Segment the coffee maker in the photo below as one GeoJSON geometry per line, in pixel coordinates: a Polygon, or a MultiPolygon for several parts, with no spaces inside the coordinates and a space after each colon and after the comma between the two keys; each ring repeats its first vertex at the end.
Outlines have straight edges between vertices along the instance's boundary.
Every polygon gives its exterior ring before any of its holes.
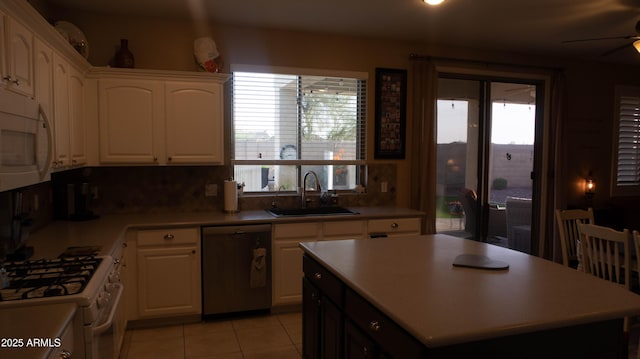
{"type": "Polygon", "coordinates": [[[80,183],[68,183],[62,186],[55,192],[58,194],[55,199],[56,205],[55,207],[56,217],[61,219],[65,219],[73,221],[84,221],[99,218],[91,209],[91,205],[92,195],[90,185],[87,181],[80,183]]]}
{"type": "Polygon", "coordinates": [[[34,248],[26,246],[27,239],[30,231],[31,220],[28,215],[23,210],[23,195],[21,191],[6,191],[0,193],[0,265],[3,259],[12,260],[23,260],[31,256],[34,248]]]}

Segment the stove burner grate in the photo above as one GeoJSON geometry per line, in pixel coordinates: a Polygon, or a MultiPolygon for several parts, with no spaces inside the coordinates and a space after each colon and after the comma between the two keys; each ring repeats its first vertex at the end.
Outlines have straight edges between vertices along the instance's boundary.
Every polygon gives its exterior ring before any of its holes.
{"type": "Polygon", "coordinates": [[[9,285],[0,290],[0,301],[4,301],[59,296],[77,294],[82,292],[103,259],[92,256],[83,256],[81,257],[65,257],[53,259],[4,263],[4,267],[9,278],[9,285]]]}

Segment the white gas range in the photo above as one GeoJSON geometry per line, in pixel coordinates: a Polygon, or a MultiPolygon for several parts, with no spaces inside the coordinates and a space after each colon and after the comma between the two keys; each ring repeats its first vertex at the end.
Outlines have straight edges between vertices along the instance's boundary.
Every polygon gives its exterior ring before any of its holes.
{"type": "Polygon", "coordinates": [[[63,256],[57,258],[21,261],[5,262],[3,266],[5,282],[0,292],[0,309],[63,303],[73,303],[77,306],[76,323],[83,328],[76,333],[81,333],[82,338],[74,338],[74,343],[85,343],[75,346],[74,359],[79,358],[95,359],[100,358],[118,358],[126,324],[124,312],[123,287],[120,281],[121,250],[114,257],[89,255],[63,256]]]}

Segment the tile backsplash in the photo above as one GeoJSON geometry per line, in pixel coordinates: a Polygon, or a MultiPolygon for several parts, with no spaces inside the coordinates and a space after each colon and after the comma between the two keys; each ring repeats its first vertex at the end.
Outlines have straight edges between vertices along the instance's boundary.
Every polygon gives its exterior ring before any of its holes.
{"type": "MultiPolygon", "coordinates": [[[[64,196],[59,194],[69,184],[88,183],[92,194],[90,204],[91,210],[97,214],[136,213],[153,213],[179,211],[201,212],[206,211],[221,211],[223,207],[223,184],[233,170],[227,166],[139,166],[135,167],[90,167],[53,173],[51,185],[54,201],[54,213],[56,207],[64,206],[64,196]],[[218,184],[218,192],[216,196],[205,196],[205,188],[206,184],[218,184]]],[[[390,206],[395,205],[396,166],[392,164],[368,165],[367,193],[361,194],[341,194],[339,200],[341,206],[390,206]],[[383,181],[388,183],[388,191],[383,194],[380,190],[383,181]]],[[[239,200],[239,209],[244,210],[268,208],[274,199],[274,193],[256,196],[243,195],[239,200]]],[[[296,206],[299,200],[298,196],[280,194],[277,200],[279,207],[296,206]]]]}

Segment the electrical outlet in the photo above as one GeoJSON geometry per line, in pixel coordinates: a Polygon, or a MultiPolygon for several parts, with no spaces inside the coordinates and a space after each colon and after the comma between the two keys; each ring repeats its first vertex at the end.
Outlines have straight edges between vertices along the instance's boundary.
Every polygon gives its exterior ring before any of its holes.
{"type": "Polygon", "coordinates": [[[216,197],[217,195],[218,189],[218,185],[216,184],[206,184],[205,187],[205,196],[208,197],[216,197]]]}

